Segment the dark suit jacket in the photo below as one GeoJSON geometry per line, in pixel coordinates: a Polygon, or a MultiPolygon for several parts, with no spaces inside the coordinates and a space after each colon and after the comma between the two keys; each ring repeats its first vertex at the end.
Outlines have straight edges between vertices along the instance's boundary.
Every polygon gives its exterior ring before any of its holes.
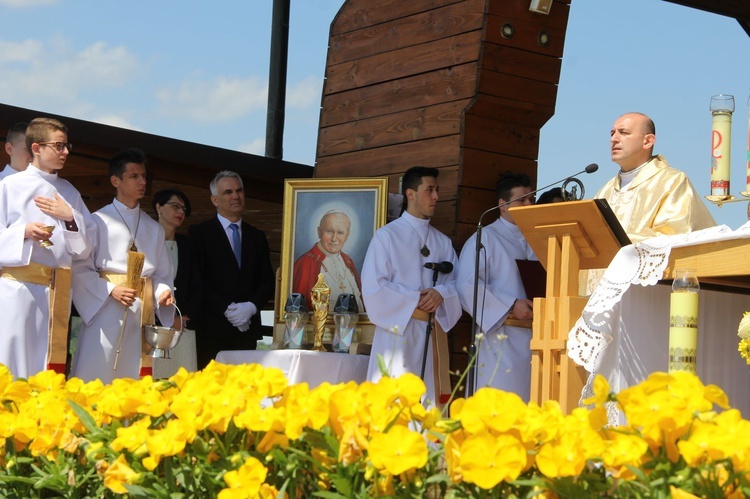
{"type": "Polygon", "coordinates": [[[192,249],[195,275],[190,293],[200,301],[191,318],[191,327],[195,329],[198,354],[198,367],[203,368],[220,350],[254,349],[257,341],[262,338],[260,311],[274,295],[275,278],[270,259],[269,249],[265,233],[246,223],[242,222],[242,267],[238,268],[229,240],[218,219],[215,217],[204,222],[191,226],[188,231],[192,249]],[[247,301],[253,302],[259,312],[253,317],[249,331],[241,332],[226,319],[224,312],[232,302],[238,303],[247,301]]]}

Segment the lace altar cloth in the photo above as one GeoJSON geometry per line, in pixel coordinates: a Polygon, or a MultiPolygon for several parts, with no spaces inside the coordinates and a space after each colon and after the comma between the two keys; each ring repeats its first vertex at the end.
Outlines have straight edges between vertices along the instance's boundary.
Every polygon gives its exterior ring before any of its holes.
{"type": "MultiPolygon", "coordinates": [[[[619,330],[619,308],[621,299],[631,285],[653,286],[661,279],[668,264],[671,248],[735,239],[750,238],[750,221],[734,231],[725,225],[718,226],[690,233],[670,236],[658,236],[621,248],[604,273],[586,305],[581,316],[569,333],[567,343],[568,356],[575,362],[585,368],[589,374],[587,382],[582,392],[581,400],[593,395],[592,387],[594,378],[597,373],[617,373],[616,364],[616,355],[606,355],[608,345],[618,344],[616,336],[619,330]]],[[[618,418],[617,410],[612,404],[608,410],[610,423],[615,424],[618,418]]],[[[607,379],[613,389],[620,389],[617,379],[607,379]]]]}

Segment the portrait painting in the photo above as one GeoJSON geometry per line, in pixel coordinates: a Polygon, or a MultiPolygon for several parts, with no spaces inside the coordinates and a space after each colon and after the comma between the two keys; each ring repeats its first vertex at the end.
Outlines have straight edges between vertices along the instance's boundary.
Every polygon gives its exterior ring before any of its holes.
{"type": "Polygon", "coordinates": [[[308,309],[312,309],[311,292],[320,275],[330,289],[329,314],[333,312],[340,295],[346,295],[346,303],[353,302],[360,314],[360,321],[368,322],[361,292],[361,272],[368,246],[376,230],[385,224],[387,205],[387,178],[338,178],[334,179],[288,179],[285,183],[281,268],[280,303],[277,307],[279,322],[283,321],[284,305],[290,293],[300,293],[304,298],[308,309]]]}

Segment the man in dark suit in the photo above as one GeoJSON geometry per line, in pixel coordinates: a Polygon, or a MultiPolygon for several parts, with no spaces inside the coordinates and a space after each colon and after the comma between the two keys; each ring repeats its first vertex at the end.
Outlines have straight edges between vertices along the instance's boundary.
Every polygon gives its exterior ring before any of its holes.
{"type": "Polygon", "coordinates": [[[222,350],[251,350],[256,348],[257,340],[262,339],[260,310],[273,295],[275,282],[266,236],[262,231],[242,221],[245,199],[242,180],[236,172],[222,171],[210,182],[211,200],[217,210],[217,217],[190,227],[188,233],[194,252],[195,288],[193,292],[199,296],[199,308],[190,323],[196,331],[198,368],[202,369],[222,350]]]}

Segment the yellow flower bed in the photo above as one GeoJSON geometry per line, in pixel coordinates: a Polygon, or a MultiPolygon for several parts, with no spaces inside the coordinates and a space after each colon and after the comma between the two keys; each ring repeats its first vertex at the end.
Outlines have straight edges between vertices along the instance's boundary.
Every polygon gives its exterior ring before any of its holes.
{"type": "Polygon", "coordinates": [[[289,385],[280,370],[253,365],[231,366],[213,363],[200,373],[180,372],[168,381],[117,380],[110,385],[65,378],[50,371],[22,380],[14,380],[5,366],[0,366],[0,491],[11,497],[196,497],[242,498],[249,497],[370,497],[384,495],[402,497],[746,497],[750,492],[750,424],[728,405],[724,392],[687,373],[653,374],[645,382],[614,395],[602,377],[596,378],[592,407],[563,414],[557,403],[527,404],[513,394],[483,387],[471,398],[454,400],[448,416],[423,408],[424,383],[412,374],[375,383],[324,385],[312,390],[305,384],[289,385]],[[630,422],[628,427],[606,428],[606,404],[616,403],[630,422]]]}

